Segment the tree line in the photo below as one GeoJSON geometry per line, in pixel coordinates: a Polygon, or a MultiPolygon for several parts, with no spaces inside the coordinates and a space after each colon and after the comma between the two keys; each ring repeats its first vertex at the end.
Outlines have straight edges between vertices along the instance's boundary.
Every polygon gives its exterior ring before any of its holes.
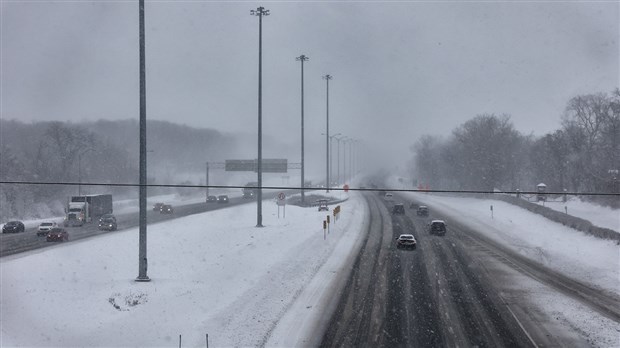
{"type": "MultiPolygon", "coordinates": [[[[474,190],[533,191],[538,183],[546,183],[548,191],[557,192],[567,191],[575,192],[620,193],[619,173],[620,163],[620,90],[615,88],[614,92],[578,95],[569,100],[562,116],[560,128],[542,136],[525,135],[516,130],[508,114],[480,114],[455,128],[448,137],[424,135],[411,148],[413,155],[412,163],[414,176],[418,183],[437,189],[474,190]]],[[[599,199],[618,206],[620,200],[616,197],[599,199]]]]}
{"type": "MultiPolygon", "coordinates": [[[[75,123],[58,121],[26,123],[15,120],[0,120],[0,181],[65,182],[92,182],[114,184],[135,184],[138,179],[138,122],[131,120],[85,122],[75,123]]],[[[236,144],[234,138],[210,129],[198,129],[163,121],[148,121],[147,131],[149,140],[149,183],[161,183],[165,178],[157,177],[158,173],[193,169],[188,167],[188,163],[197,163],[197,170],[203,170],[207,152],[226,153],[236,144]]],[[[12,218],[36,218],[62,215],[67,196],[78,194],[78,187],[65,185],[24,185],[0,184],[0,223],[12,218]]],[[[94,190],[125,196],[138,190],[115,186],[99,188],[81,186],[81,193],[95,193],[94,190]]],[[[171,179],[171,184],[178,183],[171,179]]]]}

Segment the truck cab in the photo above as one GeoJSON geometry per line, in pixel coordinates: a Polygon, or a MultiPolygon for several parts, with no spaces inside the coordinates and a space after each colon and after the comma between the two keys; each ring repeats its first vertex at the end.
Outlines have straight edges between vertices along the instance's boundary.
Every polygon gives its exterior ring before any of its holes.
{"type": "Polygon", "coordinates": [[[103,215],[113,213],[112,194],[100,194],[98,195],[91,195],[73,196],[68,199],[66,208],[65,225],[68,226],[81,226],[85,223],[89,223],[94,219],[96,219],[103,215]]]}
{"type": "Polygon", "coordinates": [[[65,226],[81,226],[90,220],[89,211],[87,202],[69,202],[67,212],[65,219],[65,226]]]}

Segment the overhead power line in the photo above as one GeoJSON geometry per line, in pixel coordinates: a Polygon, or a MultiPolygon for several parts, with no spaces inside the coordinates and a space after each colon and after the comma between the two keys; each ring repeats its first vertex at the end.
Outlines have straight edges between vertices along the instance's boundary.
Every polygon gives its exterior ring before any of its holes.
{"type": "MultiPolygon", "coordinates": [[[[76,182],[48,182],[26,181],[0,181],[0,184],[23,185],[45,185],[68,186],[75,186],[79,185],[88,186],[132,187],[175,188],[218,189],[256,189],[261,188],[265,190],[301,190],[302,188],[298,186],[265,186],[227,185],[164,184],[148,184],[142,185],[134,183],[118,183],[76,182]]],[[[537,194],[540,192],[534,191],[499,191],[477,190],[449,190],[427,189],[407,189],[386,187],[380,188],[350,187],[346,189],[341,187],[333,187],[329,190],[342,191],[373,192],[385,191],[396,192],[438,193],[486,194],[519,194],[524,195],[537,194]]],[[[590,196],[615,196],[620,197],[620,193],[596,192],[563,192],[545,192],[546,195],[590,196]]],[[[313,188],[316,189],[324,189],[322,188],[313,188]]]]}

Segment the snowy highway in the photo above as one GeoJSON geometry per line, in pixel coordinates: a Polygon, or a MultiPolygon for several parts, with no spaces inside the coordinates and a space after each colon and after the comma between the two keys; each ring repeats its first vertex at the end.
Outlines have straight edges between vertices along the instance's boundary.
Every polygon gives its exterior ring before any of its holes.
{"type": "MultiPolygon", "coordinates": [[[[266,228],[253,228],[254,204],[246,204],[149,224],[149,269],[154,281],[135,284],[136,228],[44,249],[20,253],[0,259],[3,276],[1,306],[4,319],[1,342],[6,345],[89,346],[96,343],[113,346],[158,346],[174,344],[179,333],[189,345],[200,346],[207,332],[213,346],[473,346],[617,346],[620,327],[616,266],[604,264],[618,249],[618,245],[586,237],[572,236],[568,227],[558,232],[571,236],[569,242],[578,244],[591,257],[587,263],[579,253],[571,253],[582,265],[563,262],[581,273],[553,270],[557,243],[544,247],[531,246],[548,256],[551,264],[541,264],[524,251],[528,244],[521,243],[519,252],[488,236],[494,230],[475,219],[475,209],[450,211],[447,206],[458,206],[460,199],[411,194],[395,195],[395,200],[425,202],[430,208],[430,217],[417,217],[414,210],[408,208],[405,215],[390,215],[389,205],[375,193],[354,194],[342,205],[343,215],[324,240],[320,225],[326,214],[313,208],[288,207],[286,219],[277,217],[275,203],[265,206],[266,228]],[[399,233],[413,232],[419,242],[417,250],[397,250],[393,240],[399,233]],[[448,220],[448,233],[441,237],[426,234],[425,223],[434,217],[448,220]],[[593,257],[591,250],[597,250],[601,261],[593,257]],[[586,274],[596,275],[594,283],[586,274]],[[63,322],[54,321],[61,314],[63,322]]],[[[518,208],[500,207],[516,217],[518,208]]],[[[538,222],[553,237],[551,229],[543,222],[538,222]]],[[[502,217],[497,215],[494,223],[501,227],[502,217]]],[[[537,221],[534,214],[526,213],[529,220],[537,221]]],[[[516,227],[512,233],[527,234],[516,227]]],[[[475,201],[467,200],[468,207],[474,207],[475,201]]]]}
{"type": "Polygon", "coordinates": [[[262,4],[234,1],[1,1],[0,147],[0,347],[562,347],[620,348],[620,1],[275,1],[262,4]]]}
{"type": "MultiPolygon", "coordinates": [[[[147,206],[147,223],[149,224],[214,210],[249,202],[249,200],[238,197],[231,196],[227,204],[211,203],[206,203],[203,201],[196,203],[188,203],[174,204],[174,214],[162,214],[152,210],[152,206],[147,206]]],[[[24,233],[10,234],[0,234],[0,257],[6,256],[26,251],[47,247],[56,243],[47,242],[45,237],[36,235],[37,227],[32,228],[27,228],[24,233]]],[[[91,237],[111,232],[112,231],[99,230],[96,222],[79,227],[66,227],[69,234],[70,241],[91,237]]],[[[118,227],[117,230],[122,230],[132,228],[138,226],[139,222],[138,212],[135,211],[131,212],[127,212],[116,215],[118,227]]],[[[265,192],[264,197],[265,200],[273,199],[277,193],[271,192],[265,192]]],[[[175,229],[174,225],[171,225],[171,229],[175,229]]]]}
{"type": "MultiPolygon", "coordinates": [[[[597,313],[600,320],[620,323],[620,297],[559,273],[515,252],[455,220],[451,220],[447,235],[442,237],[429,235],[425,224],[432,219],[446,219],[437,210],[428,217],[417,217],[412,209],[402,216],[390,214],[384,202],[374,195],[365,195],[371,207],[371,225],[340,302],[323,339],[321,346],[475,346],[587,346],[587,341],[548,319],[540,318],[527,296],[512,283],[519,275],[548,288],[548,292],[560,294],[597,313]],[[418,250],[406,251],[396,249],[394,240],[400,233],[413,233],[418,241],[418,250]],[[513,278],[503,284],[497,279],[507,279],[507,273],[513,278]]],[[[395,195],[395,200],[410,202],[412,198],[395,195]]]]}
{"type": "Polygon", "coordinates": [[[425,229],[426,222],[433,217],[414,217],[415,212],[409,209],[405,215],[391,215],[386,204],[375,195],[370,194],[365,196],[371,206],[371,223],[367,241],[361,252],[339,306],[321,345],[326,346],[453,346],[463,344],[467,346],[529,346],[528,338],[503,304],[488,279],[468,256],[452,230],[444,237],[428,235],[425,229]],[[397,250],[394,239],[401,233],[413,233],[418,241],[418,248],[414,250],[397,250]]]}

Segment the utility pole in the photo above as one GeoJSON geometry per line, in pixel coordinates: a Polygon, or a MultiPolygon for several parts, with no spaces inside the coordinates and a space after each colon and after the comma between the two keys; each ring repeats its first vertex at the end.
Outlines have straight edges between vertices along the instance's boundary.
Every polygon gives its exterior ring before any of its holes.
{"type": "Polygon", "coordinates": [[[139,68],[140,92],[140,111],[139,122],[140,126],[139,137],[139,147],[140,151],[139,158],[139,274],[135,281],[146,282],[151,280],[147,275],[147,230],[146,207],[147,179],[146,172],[147,160],[146,155],[147,151],[146,146],[146,92],[145,69],[145,29],[144,6],[144,0],[139,0],[139,48],[140,64],[139,68]]]}
{"type": "Polygon", "coordinates": [[[251,15],[259,17],[259,37],[258,82],[258,148],[257,171],[258,186],[257,193],[257,222],[256,227],[263,227],[262,222],[262,17],[270,15],[268,10],[261,6],[255,10],[251,10],[251,15]]]}
{"type": "Polygon", "coordinates": [[[329,192],[330,184],[330,172],[329,139],[329,82],[332,78],[333,80],[333,76],[327,74],[322,77],[326,82],[326,192],[329,192]]]}
{"type": "Polygon", "coordinates": [[[305,193],[304,189],[305,185],[304,170],[304,61],[308,61],[310,58],[302,54],[298,57],[296,57],[296,60],[301,62],[301,201],[303,205],[305,202],[305,193]]]}

